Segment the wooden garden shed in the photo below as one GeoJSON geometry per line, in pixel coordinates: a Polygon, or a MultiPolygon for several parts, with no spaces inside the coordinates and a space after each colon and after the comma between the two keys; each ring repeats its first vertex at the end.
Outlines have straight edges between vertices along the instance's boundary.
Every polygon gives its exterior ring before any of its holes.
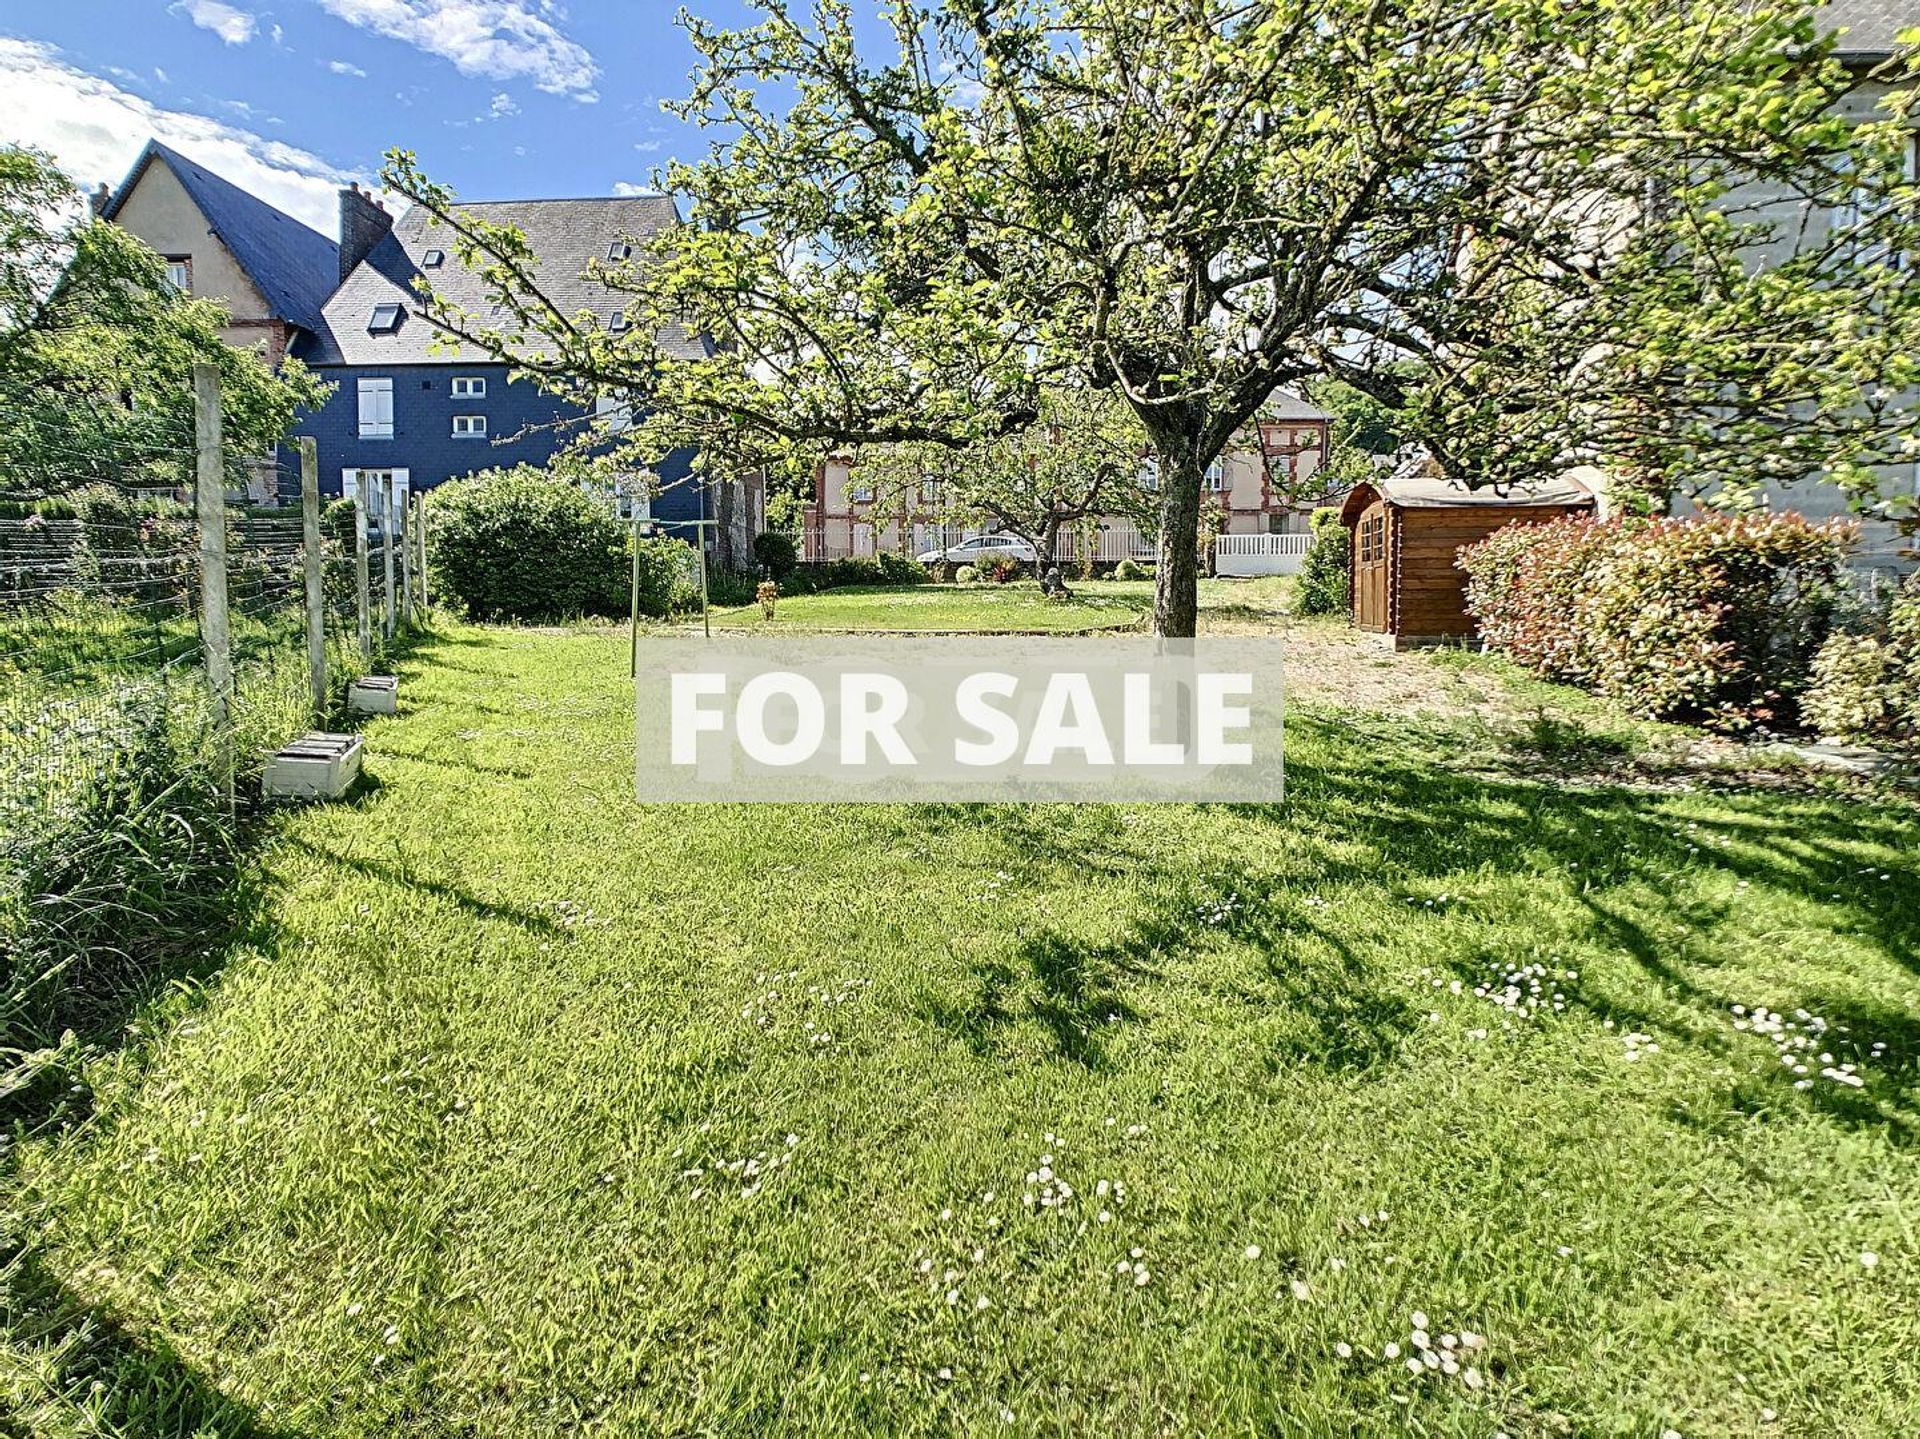
{"type": "Polygon", "coordinates": [[[1390,636],[1396,649],[1471,636],[1474,626],[1465,609],[1465,574],[1455,564],[1459,550],[1510,524],[1542,522],[1595,509],[1593,490],[1571,477],[1514,485],[1473,487],[1441,475],[1431,461],[1417,461],[1390,476],[1356,486],[1343,505],[1340,517],[1351,532],[1351,616],[1356,627],[1390,636]]]}

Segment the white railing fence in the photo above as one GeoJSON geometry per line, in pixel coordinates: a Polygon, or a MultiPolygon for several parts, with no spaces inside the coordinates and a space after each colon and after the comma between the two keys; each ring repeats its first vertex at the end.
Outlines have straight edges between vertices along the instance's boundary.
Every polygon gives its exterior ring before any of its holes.
{"type": "Polygon", "coordinates": [[[1301,569],[1312,539],[1306,534],[1229,534],[1218,536],[1215,545],[1215,568],[1218,575],[1240,577],[1296,574],[1301,569]]]}

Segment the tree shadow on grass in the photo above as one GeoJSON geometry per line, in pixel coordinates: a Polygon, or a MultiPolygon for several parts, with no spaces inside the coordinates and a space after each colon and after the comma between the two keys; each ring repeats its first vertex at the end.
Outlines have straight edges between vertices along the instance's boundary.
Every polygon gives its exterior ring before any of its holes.
{"type": "MultiPolygon", "coordinates": [[[[1820,901],[1838,934],[1868,944],[1892,966],[1920,975],[1920,873],[1868,863],[1867,849],[1898,852],[1920,843],[1920,812],[1898,800],[1716,790],[1703,805],[1686,795],[1607,787],[1580,788],[1460,773],[1432,759],[1444,745],[1413,746],[1405,730],[1376,729],[1367,745],[1352,744],[1317,720],[1318,742],[1289,765],[1290,799],[1282,805],[1233,807],[1240,818],[1324,860],[1312,882],[1390,884],[1412,892],[1474,882],[1476,873],[1538,873],[1558,897],[1573,897],[1584,916],[1585,935],[1571,936],[1625,956],[1670,995],[1712,1023],[1686,1028],[1608,1002],[1595,1013],[1677,1044],[1703,1045],[1732,1063],[1756,1053],[1728,1023],[1735,1003],[1801,1007],[1847,1030],[1844,1059],[1885,1041],[1866,1092],[1822,1081],[1798,1092],[1785,1065],[1780,1080],[1744,1080],[1745,1104],[1809,1104],[1848,1126],[1880,1129],[1901,1144],[1915,1139],[1915,1069],[1920,1060],[1920,1018],[1834,991],[1775,997],[1722,991],[1699,941],[1735,915],[1738,900],[1710,899],[1692,888],[1688,866],[1705,860],[1734,879],[1737,894],[1766,892],[1820,901]],[[1357,849],[1378,859],[1339,859],[1357,849]]],[[[1479,979],[1468,960],[1447,961],[1463,983],[1479,979]]]]}
{"type": "Polygon", "coordinates": [[[12,1415],[0,1415],[0,1436],[23,1439],[47,1431],[35,1420],[36,1409],[73,1419],[84,1413],[88,1431],[134,1439],[291,1439],[290,1432],[264,1424],[252,1409],[228,1397],[162,1341],[141,1338],[76,1296],[29,1253],[18,1253],[0,1272],[0,1321],[8,1348],[18,1356],[33,1356],[34,1389],[20,1396],[12,1415]]]}
{"type": "Polygon", "coordinates": [[[550,938],[570,938],[571,930],[538,910],[486,900],[456,885],[423,877],[408,868],[328,849],[302,837],[287,836],[282,843],[328,865],[338,866],[391,886],[424,894],[453,905],[476,919],[508,922],[550,938]]]}

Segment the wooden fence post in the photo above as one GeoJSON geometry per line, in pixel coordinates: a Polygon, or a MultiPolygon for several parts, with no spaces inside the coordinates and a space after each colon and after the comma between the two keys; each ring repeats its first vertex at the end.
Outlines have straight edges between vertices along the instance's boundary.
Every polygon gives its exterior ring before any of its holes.
{"type": "Polygon", "coordinates": [[[396,626],[395,605],[395,586],[394,483],[392,475],[388,471],[381,478],[381,502],[379,512],[382,538],[383,578],[383,609],[382,630],[383,638],[389,641],[393,638],[396,626]]]}
{"type": "Polygon", "coordinates": [[[430,603],[426,559],[426,495],[424,490],[413,494],[415,513],[414,533],[417,557],[416,570],[418,582],[418,606],[423,619],[430,603]]]}
{"type": "Polygon", "coordinates": [[[370,563],[368,513],[366,498],[367,482],[363,475],[356,479],[354,499],[355,511],[355,569],[358,639],[363,663],[370,663],[372,651],[370,563]]]}
{"type": "Polygon", "coordinates": [[[409,629],[415,624],[414,601],[414,581],[413,528],[411,524],[411,492],[396,492],[394,509],[396,531],[400,546],[401,620],[409,629]]]}
{"type": "Polygon", "coordinates": [[[227,548],[220,380],[217,365],[197,362],[192,368],[196,446],[195,498],[198,524],[201,589],[201,632],[209,694],[216,773],[229,810],[234,802],[233,705],[234,694],[227,581],[227,548]]]}
{"type": "Polygon", "coordinates": [[[316,440],[309,436],[299,440],[301,478],[306,616],[311,697],[316,724],[324,726],[329,713],[327,681],[324,584],[316,440]]]}

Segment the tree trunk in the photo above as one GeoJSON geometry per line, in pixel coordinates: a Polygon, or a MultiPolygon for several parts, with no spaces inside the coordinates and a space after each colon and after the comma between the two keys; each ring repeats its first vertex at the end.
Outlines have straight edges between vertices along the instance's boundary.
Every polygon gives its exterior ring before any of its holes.
{"type": "Polygon", "coordinates": [[[739,569],[739,557],[736,552],[734,542],[735,478],[730,470],[718,480],[717,508],[718,534],[717,554],[721,567],[729,574],[739,569]]]}
{"type": "Polygon", "coordinates": [[[1197,570],[1200,493],[1205,468],[1191,437],[1181,437],[1179,444],[1159,447],[1161,495],[1154,596],[1154,634],[1168,638],[1192,638],[1197,630],[1197,570]]]}
{"type": "Polygon", "coordinates": [[[1050,517],[1044,521],[1036,551],[1037,555],[1036,569],[1038,576],[1044,576],[1047,570],[1054,562],[1054,557],[1061,522],[1055,517],[1050,517]]]}

